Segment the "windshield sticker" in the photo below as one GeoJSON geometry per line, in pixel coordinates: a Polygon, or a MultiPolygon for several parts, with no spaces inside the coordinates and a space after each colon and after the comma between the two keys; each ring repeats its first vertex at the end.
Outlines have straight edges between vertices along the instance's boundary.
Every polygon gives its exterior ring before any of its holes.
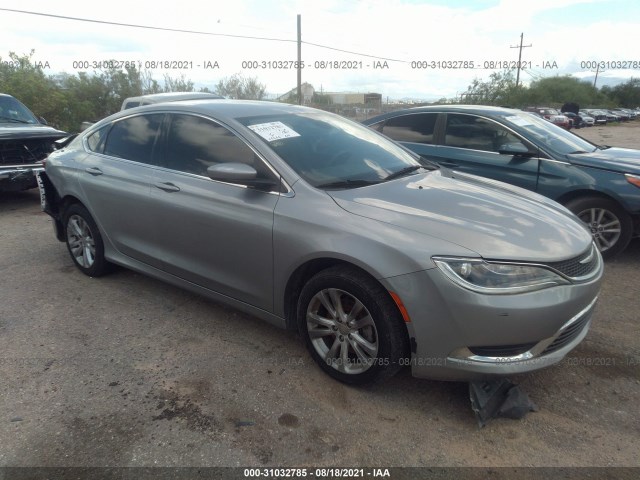
{"type": "Polygon", "coordinates": [[[267,141],[270,142],[278,140],[301,136],[297,132],[287,126],[279,121],[272,122],[253,125],[249,125],[248,127],[267,141]]]}
{"type": "Polygon", "coordinates": [[[505,117],[505,120],[509,121],[514,124],[519,126],[523,126],[532,125],[533,123],[527,119],[524,118],[520,116],[514,115],[510,116],[505,117]]]}

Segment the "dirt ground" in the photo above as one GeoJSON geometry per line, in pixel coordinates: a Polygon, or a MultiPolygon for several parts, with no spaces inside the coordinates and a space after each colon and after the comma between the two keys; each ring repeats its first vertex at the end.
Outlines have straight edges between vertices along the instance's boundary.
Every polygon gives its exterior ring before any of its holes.
{"type": "Polygon", "coordinates": [[[636,121],[624,122],[602,126],[587,127],[575,130],[575,128],[572,132],[598,145],[607,145],[616,147],[620,147],[640,149],[640,120],[634,120],[636,121]]]}
{"type": "MultiPolygon", "coordinates": [[[[384,384],[356,389],[331,380],[313,364],[296,335],[275,328],[256,319],[174,287],[123,269],[101,279],[90,279],[75,269],[64,245],[54,239],[49,218],[41,212],[37,191],[0,195],[0,467],[39,466],[118,466],[401,467],[482,467],[489,478],[498,478],[495,467],[639,467],[640,409],[640,240],[636,239],[618,259],[607,263],[604,285],[589,335],[559,366],[514,379],[540,408],[521,420],[497,419],[479,429],[470,406],[467,384],[416,380],[406,370],[384,384]]],[[[640,148],[640,123],[583,129],[576,132],[597,143],[640,148]]],[[[638,468],[617,478],[639,478],[638,468]]]]}

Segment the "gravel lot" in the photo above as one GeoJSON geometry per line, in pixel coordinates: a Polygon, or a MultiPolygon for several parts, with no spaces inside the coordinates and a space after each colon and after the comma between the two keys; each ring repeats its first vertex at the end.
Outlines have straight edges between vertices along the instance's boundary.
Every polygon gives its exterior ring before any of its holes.
{"type": "MultiPolygon", "coordinates": [[[[559,366],[515,379],[541,409],[520,420],[496,419],[480,430],[471,411],[467,384],[416,380],[406,371],[381,386],[351,388],[331,380],[312,363],[298,338],[249,316],[152,279],[123,269],[99,280],[86,277],[74,267],[64,245],[54,239],[49,218],[40,211],[38,192],[34,191],[0,195],[0,466],[416,466],[466,466],[485,467],[550,466],[639,467],[640,399],[640,240],[636,239],[618,259],[606,264],[606,278],[591,330],[585,341],[559,366]]],[[[640,148],[640,123],[583,129],[577,132],[597,143],[640,148]]]]}

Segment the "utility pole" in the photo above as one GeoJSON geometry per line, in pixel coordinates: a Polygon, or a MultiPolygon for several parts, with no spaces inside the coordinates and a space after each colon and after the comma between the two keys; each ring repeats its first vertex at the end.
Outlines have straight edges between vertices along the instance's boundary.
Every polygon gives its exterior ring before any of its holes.
{"type": "Polygon", "coordinates": [[[297,75],[297,89],[298,103],[300,106],[303,102],[302,101],[301,76],[302,71],[301,66],[301,16],[299,13],[297,16],[297,58],[298,62],[297,75]]]}
{"type": "Polygon", "coordinates": [[[519,48],[519,56],[517,68],[516,88],[518,87],[520,74],[521,65],[522,49],[525,48],[532,47],[532,44],[527,45],[523,45],[523,33],[521,33],[520,42],[520,44],[515,46],[510,46],[510,48],[519,48]]]}
{"type": "Polygon", "coordinates": [[[595,73],[596,74],[594,79],[593,86],[594,90],[596,88],[596,84],[599,72],[599,68],[600,64],[598,61],[597,65],[597,69],[595,73]]]}

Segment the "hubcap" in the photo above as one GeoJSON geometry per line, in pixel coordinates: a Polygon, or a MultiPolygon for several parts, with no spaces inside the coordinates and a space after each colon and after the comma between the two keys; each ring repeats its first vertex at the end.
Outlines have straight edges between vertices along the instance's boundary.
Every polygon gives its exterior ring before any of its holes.
{"type": "Polygon", "coordinates": [[[308,333],[315,350],[326,363],[342,373],[351,374],[358,374],[367,370],[375,364],[378,351],[378,334],[373,320],[367,308],[355,297],[349,293],[338,289],[324,289],[317,293],[311,300],[307,309],[306,320],[308,333]]]}
{"type": "Polygon", "coordinates": [[[72,255],[78,264],[85,268],[90,268],[93,264],[95,260],[95,243],[88,225],[84,218],[78,215],[73,215],[68,219],[67,230],[67,241],[72,255]]]}
{"type": "Polygon", "coordinates": [[[600,208],[591,208],[580,212],[577,216],[585,223],[591,232],[594,240],[600,251],[603,252],[611,248],[619,239],[621,235],[621,223],[617,216],[610,211],[600,208]]]}

